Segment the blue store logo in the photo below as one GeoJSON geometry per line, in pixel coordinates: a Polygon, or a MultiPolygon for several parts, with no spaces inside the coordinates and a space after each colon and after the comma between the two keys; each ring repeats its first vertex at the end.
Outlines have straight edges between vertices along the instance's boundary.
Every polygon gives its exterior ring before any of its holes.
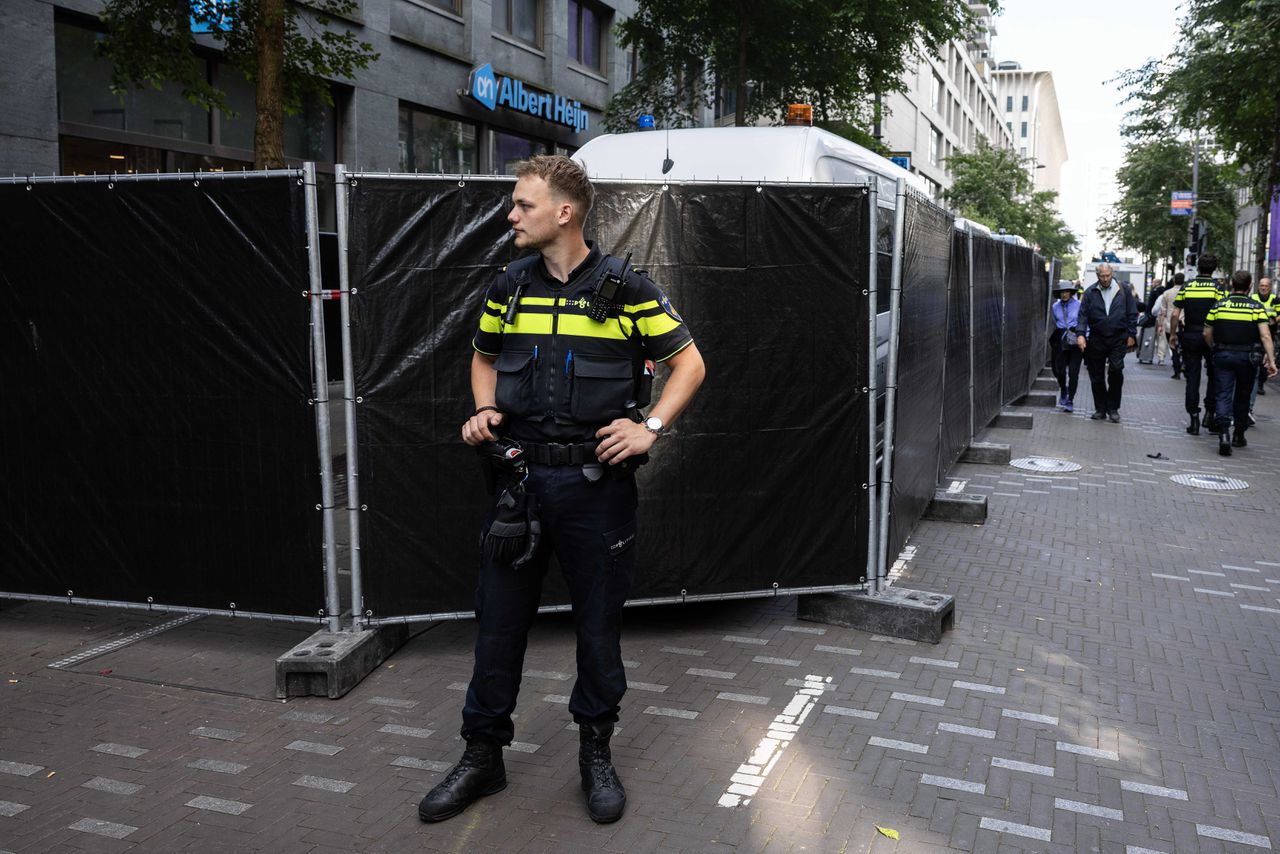
{"type": "Polygon", "coordinates": [[[474,99],[490,110],[495,110],[498,94],[498,86],[497,79],[490,64],[486,63],[470,72],[469,90],[474,99]]]}

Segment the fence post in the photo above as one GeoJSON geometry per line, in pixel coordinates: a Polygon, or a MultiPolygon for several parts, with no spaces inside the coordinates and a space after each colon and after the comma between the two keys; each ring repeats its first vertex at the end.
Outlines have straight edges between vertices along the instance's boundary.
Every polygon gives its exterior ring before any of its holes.
{"type": "Polygon", "coordinates": [[[349,525],[352,627],[356,632],[365,628],[361,562],[359,481],[358,476],[358,450],[356,432],[356,405],[350,317],[350,287],[348,257],[349,245],[348,177],[344,164],[335,164],[336,222],[338,242],[338,256],[345,425],[347,508],[349,525]]]}
{"type": "Polygon", "coordinates": [[[321,483],[322,549],[324,557],[326,591],[325,601],[328,630],[336,633],[340,628],[340,602],[334,524],[334,499],[328,381],[323,320],[321,265],[320,261],[317,194],[315,164],[307,161],[303,166],[305,222],[307,235],[307,243],[314,387],[313,399],[315,408],[321,483]]]}
{"type": "Polygon", "coordinates": [[[892,258],[890,292],[890,324],[889,347],[887,360],[884,441],[880,481],[881,496],[879,526],[879,551],[876,569],[877,579],[882,580],[887,577],[887,555],[889,543],[889,527],[892,492],[892,463],[894,440],[898,361],[898,349],[900,333],[900,313],[905,222],[906,188],[905,179],[897,180],[895,196],[894,253],[892,258]]]}
{"type": "Polygon", "coordinates": [[[877,407],[878,377],[877,373],[878,253],[878,181],[874,178],[869,186],[869,203],[868,226],[869,237],[868,338],[868,462],[867,477],[868,507],[867,532],[868,546],[865,576],[869,591],[879,592],[879,581],[876,570],[878,552],[877,537],[878,503],[877,468],[877,407]]]}

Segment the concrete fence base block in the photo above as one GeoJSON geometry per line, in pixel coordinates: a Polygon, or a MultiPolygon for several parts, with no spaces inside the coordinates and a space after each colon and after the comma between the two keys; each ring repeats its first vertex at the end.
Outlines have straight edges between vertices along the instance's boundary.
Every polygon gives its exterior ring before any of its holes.
{"type": "Polygon", "coordinates": [[[998,443],[974,442],[962,454],[959,461],[963,463],[998,465],[1008,465],[1011,460],[1011,445],[998,443]]]}
{"type": "Polygon", "coordinates": [[[1019,429],[1029,430],[1033,428],[1033,414],[1029,412],[1021,412],[1003,411],[997,415],[992,424],[994,428],[1019,429]]]}
{"type": "Polygon", "coordinates": [[[359,632],[338,632],[318,631],[276,660],[276,696],[280,699],[304,696],[326,696],[333,700],[342,697],[384,661],[409,638],[408,626],[389,625],[359,632]]]}
{"type": "Polygon", "coordinates": [[[953,596],[890,586],[878,593],[837,593],[800,595],[797,601],[797,617],[802,620],[836,625],[887,636],[935,644],[940,642],[943,634],[954,627],[955,601],[953,596]]]}
{"type": "Polygon", "coordinates": [[[1047,392],[1054,393],[1058,391],[1060,387],[1056,379],[1052,377],[1041,377],[1034,380],[1032,391],[1047,392]]]}
{"type": "Polygon", "coordinates": [[[1040,406],[1051,407],[1057,404],[1057,394],[1052,392],[1045,392],[1033,391],[1016,400],[1014,406],[1040,406]]]}
{"type": "Polygon", "coordinates": [[[933,499],[926,508],[923,518],[930,520],[980,524],[985,522],[987,515],[987,497],[983,495],[950,492],[943,490],[937,490],[933,499]]]}

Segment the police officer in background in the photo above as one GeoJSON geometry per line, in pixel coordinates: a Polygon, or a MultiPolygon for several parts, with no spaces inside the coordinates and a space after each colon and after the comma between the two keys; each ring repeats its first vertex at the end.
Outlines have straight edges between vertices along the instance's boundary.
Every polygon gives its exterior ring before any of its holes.
{"type": "Polygon", "coordinates": [[[475,409],[461,429],[464,442],[479,447],[503,437],[520,444],[526,464],[522,479],[506,478],[486,521],[476,601],[478,623],[474,670],[464,703],[461,733],[467,744],[460,761],[419,804],[419,816],[430,823],[456,815],[478,798],[506,788],[502,749],[514,740],[513,720],[528,635],[540,600],[542,576],[554,551],[570,594],[577,640],[577,677],[568,706],[580,731],[579,769],[590,818],[601,823],[618,820],[625,806],[625,792],[611,761],[610,742],[626,683],[620,646],[621,618],[635,563],[637,493],[633,470],[690,402],[705,376],[704,363],[686,326],[658,286],[584,240],[583,224],[595,197],[585,170],[567,157],[539,155],[518,164],[509,220],[517,249],[536,251],[506,266],[487,291],[469,371],[475,409]],[[639,387],[652,362],[671,367],[660,399],[643,422],[638,420],[639,387]]]}
{"type": "Polygon", "coordinates": [[[1216,431],[1213,422],[1216,403],[1216,380],[1212,367],[1212,353],[1204,339],[1204,322],[1209,312],[1216,303],[1227,295],[1219,291],[1211,276],[1218,264],[1218,257],[1211,252],[1199,255],[1197,263],[1198,276],[1180,290],[1175,298],[1170,337],[1171,345],[1178,347],[1182,354],[1182,369],[1186,379],[1185,407],[1190,419],[1187,433],[1200,436],[1200,402],[1199,398],[1202,369],[1207,373],[1204,403],[1206,426],[1212,434],[1216,431]],[[1183,326],[1179,334],[1180,321],[1183,326]]]}
{"type": "MultiPolygon", "coordinates": [[[[1258,280],[1257,292],[1255,299],[1263,305],[1269,316],[1270,329],[1274,344],[1278,325],[1280,325],[1280,298],[1273,292],[1271,278],[1263,277],[1258,280]]],[[[1268,377],[1264,370],[1260,368],[1254,395],[1265,394],[1265,382],[1268,377]]],[[[1250,412],[1253,408],[1253,399],[1251,399],[1250,412]]]]}
{"type": "Polygon", "coordinates": [[[1205,318],[1204,341],[1212,349],[1217,391],[1215,420],[1219,437],[1219,454],[1230,456],[1234,447],[1245,447],[1249,398],[1260,364],[1269,377],[1276,374],[1273,345],[1268,326],[1268,315],[1263,306],[1249,295],[1253,277],[1246,271],[1236,271],[1231,277],[1231,294],[1214,305],[1205,318]],[[1234,421],[1234,435],[1230,432],[1234,421]]]}

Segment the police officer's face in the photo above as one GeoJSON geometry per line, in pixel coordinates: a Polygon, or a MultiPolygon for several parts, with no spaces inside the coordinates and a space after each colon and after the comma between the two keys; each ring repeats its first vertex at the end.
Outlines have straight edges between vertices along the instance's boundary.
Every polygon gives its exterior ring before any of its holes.
{"type": "Polygon", "coordinates": [[[507,218],[513,229],[516,247],[520,249],[540,249],[551,244],[559,234],[562,222],[567,223],[569,206],[563,203],[558,204],[544,178],[534,175],[519,178],[512,194],[513,207],[507,218]]]}
{"type": "Polygon", "coordinates": [[[1271,280],[1268,278],[1263,278],[1259,280],[1258,289],[1259,294],[1265,297],[1271,293],[1271,280]]]}

